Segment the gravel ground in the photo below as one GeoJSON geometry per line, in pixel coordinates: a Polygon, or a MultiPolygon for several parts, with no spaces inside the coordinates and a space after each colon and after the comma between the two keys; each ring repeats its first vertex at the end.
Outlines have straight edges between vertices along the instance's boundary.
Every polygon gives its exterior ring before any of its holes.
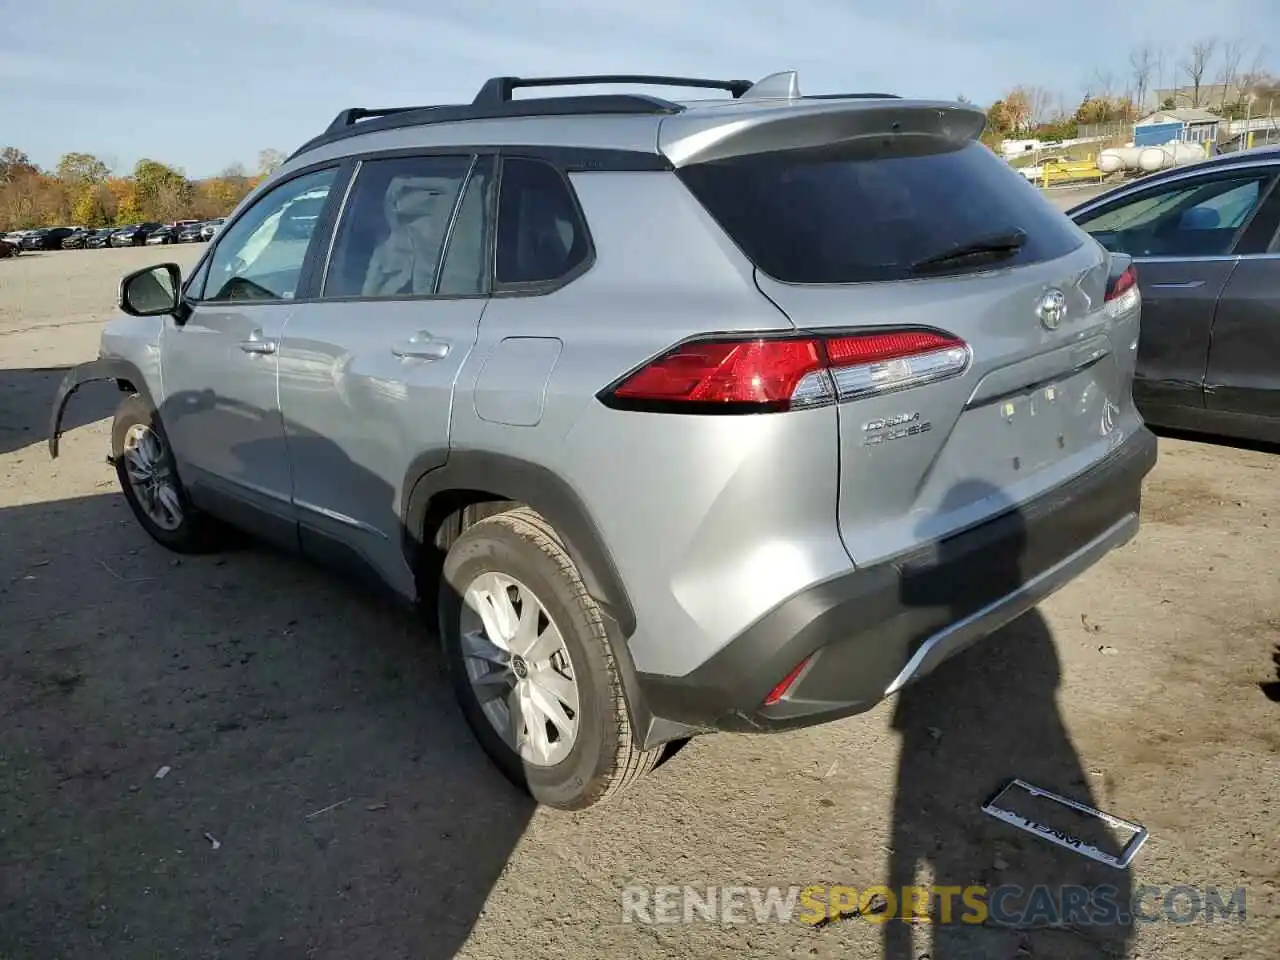
{"type": "MultiPolygon", "coordinates": [[[[1269,958],[1280,955],[1279,706],[1263,693],[1280,633],[1280,593],[1272,522],[1280,523],[1275,452],[1165,438],[1147,490],[1140,537],[1020,621],[867,716],[776,736],[717,736],[695,741],[619,802],[574,816],[534,809],[496,774],[473,743],[441,679],[439,657],[426,630],[320,570],[252,547],[216,558],[176,558],[151,543],[131,518],[104,462],[111,388],[78,394],[60,460],[51,463],[43,445],[51,397],[65,366],[92,357],[120,275],[170,251],[121,250],[27,254],[0,267],[0,960],[59,958],[649,957],[988,958],[1024,957],[1269,958]],[[1112,883],[1123,894],[1151,884],[1148,912],[1177,884],[1247,889],[1246,920],[1029,930],[840,920],[818,928],[776,923],[623,924],[622,884],[775,885],[911,883],[953,884],[1112,883]],[[1152,834],[1130,872],[1108,871],[980,815],[979,804],[1011,775],[1078,797],[1145,824],[1152,834]]],[[[180,247],[172,256],[189,265],[199,250],[180,247]]]]}

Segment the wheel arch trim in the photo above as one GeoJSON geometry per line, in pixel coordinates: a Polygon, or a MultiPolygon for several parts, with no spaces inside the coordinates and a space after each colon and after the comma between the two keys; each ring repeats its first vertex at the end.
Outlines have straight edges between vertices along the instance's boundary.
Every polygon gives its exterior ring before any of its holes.
{"type": "Polygon", "coordinates": [[[405,481],[402,508],[403,544],[406,560],[414,570],[435,531],[424,530],[437,498],[455,491],[484,491],[502,499],[524,504],[543,516],[555,530],[578,569],[590,595],[617,625],[626,639],[636,630],[635,613],[619,572],[586,505],[570,485],[547,468],[520,458],[482,451],[452,451],[443,456],[438,451],[421,455],[410,467],[405,481]]]}
{"type": "Polygon", "coordinates": [[[127,389],[143,396],[155,407],[154,402],[150,395],[145,376],[135,364],[120,357],[100,357],[95,360],[75,366],[68,370],[55,396],[51,413],[48,440],[48,449],[52,459],[58,458],[62,419],[71,397],[84,384],[97,381],[110,380],[127,389]]]}

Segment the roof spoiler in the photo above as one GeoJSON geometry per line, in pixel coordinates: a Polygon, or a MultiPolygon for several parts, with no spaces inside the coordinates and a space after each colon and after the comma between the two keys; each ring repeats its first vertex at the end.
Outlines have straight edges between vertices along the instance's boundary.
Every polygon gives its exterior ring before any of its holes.
{"type": "Polygon", "coordinates": [[[744,114],[734,111],[677,114],[663,118],[659,131],[659,149],[675,167],[784,150],[818,148],[871,139],[918,137],[946,140],[959,143],[978,139],[986,125],[986,114],[971,105],[946,101],[911,101],[893,97],[861,97],[800,97],[784,109],[762,109],[744,114]]]}

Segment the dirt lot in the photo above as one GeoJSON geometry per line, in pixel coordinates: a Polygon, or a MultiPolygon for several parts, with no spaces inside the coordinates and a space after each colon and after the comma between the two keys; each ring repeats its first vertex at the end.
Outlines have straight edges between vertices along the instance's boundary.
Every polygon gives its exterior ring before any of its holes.
{"type": "Polygon", "coordinates": [[[151,543],[130,517],[104,461],[112,390],[82,391],[58,462],[43,447],[50,399],[65,365],[92,357],[121,273],[162,255],[158,250],[55,252],[0,263],[0,959],[55,958],[659,957],[978,958],[1034,957],[1265,958],[1280,955],[1280,708],[1258,686],[1276,678],[1271,656],[1280,634],[1278,454],[1167,438],[1148,486],[1142,534],[1032,614],[868,716],[776,737],[720,736],[694,742],[618,803],[576,816],[533,809],[498,777],[473,743],[442,682],[433,641],[419,625],[307,565],[250,548],[218,558],[177,559],[151,543]],[[840,920],[817,929],[773,923],[622,924],[622,884],[775,885],[912,883],[1111,883],[1124,895],[1150,884],[1149,915],[1176,884],[1247,889],[1247,919],[1035,930],[840,920]],[[1105,870],[981,815],[978,805],[1011,775],[1066,793],[1147,825],[1152,835],[1129,873],[1105,870]]]}

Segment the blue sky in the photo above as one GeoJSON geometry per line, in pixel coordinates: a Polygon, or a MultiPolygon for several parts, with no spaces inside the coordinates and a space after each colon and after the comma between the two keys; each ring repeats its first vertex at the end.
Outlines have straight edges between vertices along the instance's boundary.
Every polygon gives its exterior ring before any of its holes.
{"type": "Polygon", "coordinates": [[[1017,83],[1040,85],[1075,101],[1096,70],[1110,71],[1122,86],[1131,48],[1144,40],[1166,49],[1165,85],[1189,42],[1204,35],[1270,39],[1280,49],[1280,0],[1068,0],[1062,3],[996,0],[633,0],[182,0],[0,0],[0,146],[15,144],[45,167],[71,149],[96,153],[124,172],[143,155],[175,164],[192,176],[210,175],[237,161],[252,167],[261,148],[291,149],[321,129],[343,107],[468,101],[488,76],[629,72],[756,78],[776,70],[798,68],[804,93],[883,89],[905,95],[950,98],[962,94],[983,105],[1017,83]]]}

